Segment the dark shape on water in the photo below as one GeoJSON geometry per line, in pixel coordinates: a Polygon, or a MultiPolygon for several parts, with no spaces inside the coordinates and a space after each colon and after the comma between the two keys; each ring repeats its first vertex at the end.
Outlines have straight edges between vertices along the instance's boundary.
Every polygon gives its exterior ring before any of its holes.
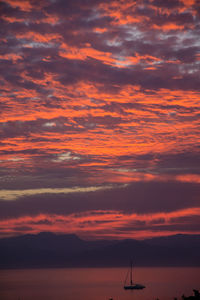
{"type": "MultiPolygon", "coordinates": [[[[198,290],[193,289],[194,295],[192,296],[184,297],[186,296],[182,295],[182,299],[185,300],[200,300],[200,294],[198,290]]],[[[174,298],[174,300],[179,300],[176,298],[174,298]]],[[[155,300],[160,300],[158,298],[155,300]]]]}
{"type": "Polygon", "coordinates": [[[132,276],[132,268],[133,270],[132,261],[131,262],[130,271],[128,272],[126,277],[124,285],[124,289],[126,290],[131,289],[129,290],[138,289],[136,290],[140,289],[144,289],[145,287],[146,286],[137,283],[133,283],[132,276]],[[127,286],[126,284],[127,278],[129,273],[130,277],[130,282],[127,286]]]}
{"type": "Polygon", "coordinates": [[[200,300],[200,295],[199,291],[194,289],[194,291],[193,289],[194,295],[193,296],[185,297],[183,294],[182,299],[185,300],[200,300]]]}

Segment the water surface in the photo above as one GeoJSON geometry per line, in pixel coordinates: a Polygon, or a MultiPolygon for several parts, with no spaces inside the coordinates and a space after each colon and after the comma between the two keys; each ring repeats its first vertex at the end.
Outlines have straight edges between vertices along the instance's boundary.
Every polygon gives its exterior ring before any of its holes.
{"type": "Polygon", "coordinates": [[[132,291],[123,289],[123,282],[127,272],[127,268],[80,268],[68,269],[37,269],[15,270],[0,270],[0,300],[28,300],[91,300],[109,300],[110,297],[114,300],[155,300],[157,297],[160,300],[173,300],[174,297],[181,298],[182,294],[191,295],[193,289],[200,289],[200,268],[135,268],[134,273],[135,281],[146,286],[144,290],[132,291]]]}

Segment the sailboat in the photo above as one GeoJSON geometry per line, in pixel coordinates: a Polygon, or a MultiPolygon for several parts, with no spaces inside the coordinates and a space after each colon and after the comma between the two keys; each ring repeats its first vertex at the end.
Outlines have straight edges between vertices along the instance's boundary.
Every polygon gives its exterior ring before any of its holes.
{"type": "Polygon", "coordinates": [[[144,285],[136,283],[133,283],[132,276],[132,268],[133,270],[132,260],[131,262],[130,271],[128,272],[125,280],[124,287],[125,290],[129,289],[133,290],[134,289],[138,289],[136,290],[140,289],[144,289],[145,287],[144,285]],[[127,278],[129,274],[130,278],[129,276],[130,280],[130,283],[128,284],[126,284],[127,278]]]}

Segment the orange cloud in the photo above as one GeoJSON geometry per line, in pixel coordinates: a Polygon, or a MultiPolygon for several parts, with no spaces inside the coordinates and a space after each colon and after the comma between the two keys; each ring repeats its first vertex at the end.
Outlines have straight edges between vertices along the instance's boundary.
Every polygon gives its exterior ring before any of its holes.
{"type": "Polygon", "coordinates": [[[31,2],[28,0],[22,0],[24,1],[18,0],[6,0],[7,3],[10,3],[8,4],[15,8],[20,8],[22,11],[29,12],[32,8],[31,2]]]}
{"type": "MultiPolygon", "coordinates": [[[[54,41],[54,43],[57,39],[57,41],[61,39],[61,36],[58,34],[51,33],[47,34],[41,34],[37,32],[34,32],[30,31],[26,33],[20,33],[16,34],[16,38],[21,39],[29,39],[33,42],[46,43],[50,43],[48,42],[54,41]]],[[[26,47],[32,47],[31,44],[25,44],[26,47]]]]}
{"type": "Polygon", "coordinates": [[[93,29],[94,32],[101,33],[107,32],[108,29],[106,28],[101,28],[97,27],[93,29]]]}
{"type": "Polygon", "coordinates": [[[18,61],[17,60],[22,58],[22,56],[18,54],[13,53],[9,53],[9,54],[0,55],[0,59],[7,60],[12,60],[14,62],[18,61]]]}
{"type": "MultiPolygon", "coordinates": [[[[175,152],[192,148],[197,144],[198,136],[198,126],[197,117],[199,105],[199,93],[191,91],[186,92],[179,90],[170,91],[172,90],[163,89],[148,95],[140,91],[138,86],[133,87],[128,85],[115,94],[103,91],[99,92],[100,87],[84,82],[66,87],[57,82],[55,76],[49,74],[45,74],[45,80],[35,80],[35,83],[42,84],[47,87],[49,80],[54,88],[53,95],[59,99],[61,104],[59,108],[44,106],[36,99],[41,96],[34,90],[28,91],[22,88],[16,95],[20,101],[10,100],[7,96],[4,104],[9,105],[9,109],[2,111],[1,122],[16,121],[20,121],[25,122],[33,120],[42,119],[50,120],[55,118],[66,117],[67,121],[62,126],[66,126],[71,125],[73,129],[83,129],[75,133],[71,132],[65,132],[64,127],[61,133],[59,131],[49,132],[39,128],[38,132],[30,132],[29,139],[21,137],[9,137],[2,139],[1,149],[14,150],[20,151],[31,148],[49,149],[49,147],[59,151],[67,147],[73,152],[85,155],[105,155],[111,158],[120,155],[144,154],[149,152],[160,153],[165,153],[171,151],[175,152]],[[115,109],[112,111],[105,111],[105,102],[115,109]],[[20,102],[28,98],[36,98],[26,103],[20,102]],[[98,105],[94,103],[95,99],[102,100],[98,105]],[[124,114],[122,114],[117,105],[119,105],[123,108],[124,114]],[[39,140],[41,136],[47,140],[43,142],[39,140]],[[55,143],[55,139],[59,140],[59,145],[55,143]],[[80,100],[77,107],[77,99],[80,100]],[[196,108],[189,112],[192,107],[196,108]],[[174,108],[167,109],[169,106],[174,108]],[[111,122],[115,122],[115,117],[117,124],[111,122]],[[129,103],[133,103],[132,107],[129,103]],[[68,97],[67,101],[64,99],[68,97]]],[[[28,78],[25,73],[24,78],[28,78]]]]}
{"type": "Polygon", "coordinates": [[[131,24],[133,23],[137,23],[141,22],[147,18],[143,16],[139,16],[135,13],[136,1],[127,1],[121,0],[119,1],[113,1],[105,3],[101,3],[98,7],[102,10],[102,14],[109,16],[110,16],[114,19],[113,24],[125,25],[129,23],[131,24]]]}
{"type": "Polygon", "coordinates": [[[182,175],[178,175],[176,176],[176,180],[183,182],[189,182],[196,183],[200,183],[200,175],[194,174],[186,174],[182,175]]]}
{"type": "Polygon", "coordinates": [[[184,29],[184,25],[178,25],[175,23],[167,23],[163,25],[159,25],[159,26],[155,24],[152,25],[152,28],[155,29],[166,31],[175,30],[182,30],[184,29]]]}

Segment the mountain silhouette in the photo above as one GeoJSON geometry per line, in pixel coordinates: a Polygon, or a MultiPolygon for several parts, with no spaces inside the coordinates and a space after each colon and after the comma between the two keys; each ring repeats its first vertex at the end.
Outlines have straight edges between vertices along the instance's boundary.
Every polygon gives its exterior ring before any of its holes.
{"type": "Polygon", "coordinates": [[[47,232],[43,232],[36,235],[30,234],[14,237],[4,238],[0,239],[0,268],[27,268],[50,267],[104,267],[126,266],[132,257],[135,265],[140,266],[200,266],[200,235],[178,235],[148,239],[141,241],[132,239],[118,240],[97,240],[89,241],[83,240],[73,234],[65,234],[59,235],[47,232]]]}

